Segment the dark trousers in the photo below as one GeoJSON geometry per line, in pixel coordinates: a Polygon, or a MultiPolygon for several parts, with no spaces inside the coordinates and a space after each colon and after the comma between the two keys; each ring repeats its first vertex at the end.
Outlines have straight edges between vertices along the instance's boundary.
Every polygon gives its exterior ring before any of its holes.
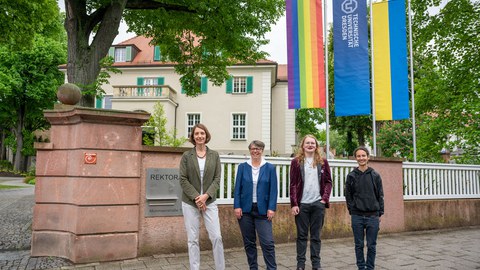
{"type": "Polygon", "coordinates": [[[297,239],[296,243],[297,255],[297,267],[305,267],[308,236],[310,231],[310,251],[312,266],[312,268],[320,268],[321,266],[320,258],[321,240],[320,236],[324,221],[325,209],[325,205],[319,201],[317,201],[309,204],[301,203],[299,207],[300,209],[299,214],[295,216],[295,221],[297,229],[297,239]]]}
{"type": "Polygon", "coordinates": [[[256,238],[256,234],[258,233],[259,240],[267,269],[277,269],[275,257],[275,249],[273,237],[272,222],[268,220],[267,215],[259,215],[257,205],[253,204],[251,213],[243,213],[242,218],[238,220],[243,239],[246,254],[250,269],[258,270],[256,238]]]}
{"type": "Polygon", "coordinates": [[[351,222],[355,245],[356,262],[358,269],[375,269],[376,246],[376,242],[378,234],[379,228],[379,216],[367,216],[351,215],[351,222]],[[364,241],[365,237],[367,242],[367,259],[365,263],[364,248],[364,241]]]}

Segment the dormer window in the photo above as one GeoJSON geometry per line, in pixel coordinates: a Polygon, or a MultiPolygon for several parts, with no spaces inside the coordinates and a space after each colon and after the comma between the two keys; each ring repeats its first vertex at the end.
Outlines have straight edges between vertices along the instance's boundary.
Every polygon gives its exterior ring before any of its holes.
{"type": "Polygon", "coordinates": [[[116,49],[115,47],[114,58],[114,62],[126,62],[126,47],[117,47],[116,49]]]}
{"type": "Polygon", "coordinates": [[[122,62],[131,62],[139,51],[137,47],[133,45],[134,46],[128,46],[130,45],[125,46],[121,46],[115,45],[117,46],[110,47],[109,53],[108,55],[113,58],[115,63],[122,62]]]}

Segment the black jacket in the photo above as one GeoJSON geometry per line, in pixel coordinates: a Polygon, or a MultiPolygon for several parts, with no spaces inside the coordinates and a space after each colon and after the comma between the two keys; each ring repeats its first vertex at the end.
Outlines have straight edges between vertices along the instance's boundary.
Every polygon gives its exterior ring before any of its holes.
{"type": "Polygon", "coordinates": [[[384,214],[384,196],[381,176],[373,169],[369,167],[365,172],[363,172],[356,168],[347,175],[345,186],[345,194],[348,210],[350,214],[366,216],[372,216],[376,215],[381,216],[384,214]]]}

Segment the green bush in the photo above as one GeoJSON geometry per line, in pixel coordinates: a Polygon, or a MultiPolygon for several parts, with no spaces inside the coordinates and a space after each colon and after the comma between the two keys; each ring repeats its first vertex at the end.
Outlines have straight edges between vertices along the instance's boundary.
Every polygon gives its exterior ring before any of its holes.
{"type": "Polygon", "coordinates": [[[7,160],[0,160],[0,170],[13,170],[13,164],[11,163],[7,160]]]}

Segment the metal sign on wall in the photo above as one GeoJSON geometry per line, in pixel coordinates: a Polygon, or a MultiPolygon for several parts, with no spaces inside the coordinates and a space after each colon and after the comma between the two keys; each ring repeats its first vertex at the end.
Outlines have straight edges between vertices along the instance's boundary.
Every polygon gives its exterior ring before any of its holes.
{"type": "Polygon", "coordinates": [[[165,168],[146,168],[146,199],[145,216],[149,217],[158,216],[175,216],[182,215],[182,190],[179,181],[179,169],[165,168]]]}

